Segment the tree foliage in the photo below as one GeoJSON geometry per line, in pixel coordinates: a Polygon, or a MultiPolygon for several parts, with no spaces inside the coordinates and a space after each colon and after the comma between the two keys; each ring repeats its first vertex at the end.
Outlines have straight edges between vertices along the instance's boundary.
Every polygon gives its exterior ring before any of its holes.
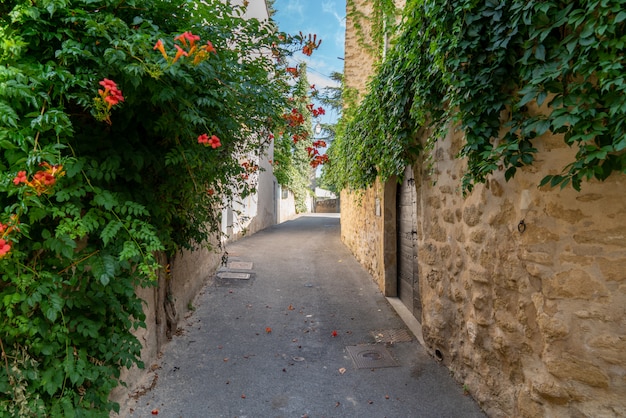
{"type": "Polygon", "coordinates": [[[274,153],[274,173],[277,179],[278,183],[292,191],[294,195],[297,213],[307,212],[307,200],[312,194],[311,188],[313,168],[328,161],[326,154],[320,154],[319,149],[326,147],[325,142],[314,139],[312,121],[326,112],[323,107],[316,108],[311,102],[317,91],[313,85],[308,84],[306,63],[302,63],[298,66],[294,82],[293,94],[290,98],[291,111],[282,116],[287,122],[287,129],[280,133],[276,139],[274,153]]]}
{"type": "Polygon", "coordinates": [[[626,173],[626,109],[623,98],[626,89],[624,52],[626,40],[626,13],[620,0],[588,0],[571,2],[562,0],[534,1],[413,0],[406,3],[393,45],[369,85],[367,94],[358,107],[346,114],[346,129],[330,151],[338,187],[362,188],[372,184],[377,176],[386,179],[393,175],[401,176],[405,166],[423,151],[417,139],[420,129],[429,128],[434,132],[426,146],[442,138],[450,126],[457,126],[464,134],[464,143],[459,157],[467,160],[467,169],[463,181],[463,191],[471,191],[474,184],[482,181],[501,164],[508,181],[519,168],[535,162],[536,146],[544,134],[560,134],[567,145],[576,149],[575,158],[556,175],[546,175],[541,184],[564,187],[569,184],[580,191],[582,182],[593,178],[603,180],[613,173],[626,173]],[[540,112],[536,111],[534,105],[543,106],[540,112]]]}
{"type": "MultiPolygon", "coordinates": [[[[331,72],[330,79],[336,82],[337,86],[326,87],[316,95],[316,99],[324,106],[335,112],[339,118],[331,123],[321,124],[321,135],[327,143],[330,146],[337,136],[337,132],[341,131],[345,122],[345,118],[341,118],[344,108],[344,96],[349,98],[350,92],[344,84],[344,77],[342,73],[336,72],[331,72]]],[[[333,168],[333,157],[329,155],[329,161],[322,168],[318,186],[337,194],[341,191],[336,186],[336,182],[334,177],[336,173],[333,168]]]]}
{"type": "Polygon", "coordinates": [[[155,254],[173,255],[179,248],[192,248],[220,231],[218,214],[224,200],[253,191],[255,185],[248,180],[251,156],[258,156],[271,141],[271,133],[286,129],[283,118],[292,87],[283,57],[303,45],[314,50],[302,35],[293,37],[278,33],[272,23],[243,18],[246,8],[215,0],[198,2],[149,0],[17,0],[0,2],[0,207],[0,350],[0,416],[105,416],[118,407],[107,399],[118,382],[120,368],[138,364],[141,345],[130,331],[143,324],[142,302],[135,294],[136,286],[150,284],[161,268],[155,254]]]}

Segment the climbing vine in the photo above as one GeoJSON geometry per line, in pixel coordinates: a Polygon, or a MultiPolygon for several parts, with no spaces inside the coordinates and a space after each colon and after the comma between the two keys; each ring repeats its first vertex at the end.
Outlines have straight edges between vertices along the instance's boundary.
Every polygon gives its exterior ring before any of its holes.
{"type": "Polygon", "coordinates": [[[567,186],[580,190],[582,182],[593,178],[603,180],[613,173],[626,173],[626,110],[623,99],[626,87],[625,76],[626,11],[619,0],[549,1],[450,1],[414,0],[406,4],[393,46],[369,86],[368,93],[358,107],[349,114],[344,135],[331,152],[339,186],[361,188],[372,184],[375,178],[402,174],[405,165],[411,163],[423,150],[417,138],[421,129],[428,128],[433,132],[426,145],[442,138],[451,125],[464,132],[464,144],[458,156],[467,160],[467,169],[462,181],[463,190],[467,192],[501,165],[508,181],[518,169],[535,161],[536,145],[544,134],[559,134],[567,144],[576,150],[575,158],[557,174],[545,176],[540,185],[567,186]]]}
{"type": "Polygon", "coordinates": [[[385,44],[389,35],[393,32],[399,12],[395,4],[395,0],[375,0],[367,2],[369,11],[364,11],[361,4],[357,2],[359,0],[347,0],[346,5],[347,13],[350,18],[357,36],[359,44],[363,48],[376,58],[382,58],[384,52],[385,44]]]}
{"type": "Polygon", "coordinates": [[[272,22],[243,18],[246,7],[215,0],[201,2],[145,0],[18,0],[0,3],[0,257],[0,416],[41,417],[107,416],[119,407],[109,400],[109,392],[119,384],[120,368],[140,365],[140,343],[132,333],[146,319],[135,287],[150,285],[157,274],[169,274],[160,258],[173,256],[180,248],[193,248],[219,233],[219,215],[223,202],[254,191],[255,185],[248,176],[257,168],[250,162],[264,152],[275,132],[286,130],[283,115],[289,107],[293,88],[284,57],[298,50],[309,55],[320,44],[301,34],[293,36],[278,33],[272,22]]]}

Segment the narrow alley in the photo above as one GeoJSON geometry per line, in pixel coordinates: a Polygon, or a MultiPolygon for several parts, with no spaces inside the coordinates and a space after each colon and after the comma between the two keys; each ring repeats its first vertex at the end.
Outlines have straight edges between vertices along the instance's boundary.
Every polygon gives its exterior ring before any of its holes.
{"type": "Polygon", "coordinates": [[[313,418],[324,417],[485,417],[476,404],[453,379],[447,369],[426,353],[361,266],[340,241],[339,214],[308,215],[277,225],[228,245],[229,268],[208,281],[194,302],[195,312],[182,322],[178,333],[166,347],[158,364],[146,365],[146,383],[151,389],[122,406],[120,416],[137,417],[265,417],[313,418]]]}

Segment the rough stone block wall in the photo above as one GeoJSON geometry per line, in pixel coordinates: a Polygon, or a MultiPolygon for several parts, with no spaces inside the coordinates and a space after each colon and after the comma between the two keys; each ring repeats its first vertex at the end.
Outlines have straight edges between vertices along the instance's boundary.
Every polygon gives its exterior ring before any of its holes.
{"type": "Polygon", "coordinates": [[[315,208],[314,213],[338,213],[340,210],[340,203],[339,199],[328,199],[324,200],[320,200],[315,202],[315,208]]]}
{"type": "Polygon", "coordinates": [[[341,238],[344,243],[351,251],[355,257],[368,271],[382,289],[384,285],[384,267],[382,250],[383,226],[383,217],[376,215],[376,196],[381,194],[381,188],[378,184],[363,192],[357,193],[341,192],[340,202],[341,222],[341,238]]]}
{"type": "MultiPolygon", "coordinates": [[[[349,4],[346,20],[344,63],[344,83],[345,87],[353,88],[363,94],[366,90],[367,83],[373,73],[374,58],[363,45],[363,42],[371,42],[370,36],[371,32],[368,26],[363,26],[361,20],[353,15],[350,10],[349,4]]],[[[372,11],[372,5],[366,0],[350,0],[355,6],[357,10],[365,16],[371,15],[372,11]]]]}
{"type": "Polygon", "coordinates": [[[423,171],[417,188],[420,204],[418,216],[418,255],[424,312],[422,322],[426,344],[443,354],[445,363],[467,387],[491,417],[577,416],[600,417],[626,416],[626,209],[625,176],[615,175],[604,182],[585,183],[581,192],[536,187],[542,177],[557,170],[574,156],[559,137],[538,140],[538,161],[507,184],[501,171],[466,198],[462,197],[458,184],[464,166],[454,158],[460,147],[459,138],[450,136],[435,148],[434,174],[429,175],[423,171]]]}

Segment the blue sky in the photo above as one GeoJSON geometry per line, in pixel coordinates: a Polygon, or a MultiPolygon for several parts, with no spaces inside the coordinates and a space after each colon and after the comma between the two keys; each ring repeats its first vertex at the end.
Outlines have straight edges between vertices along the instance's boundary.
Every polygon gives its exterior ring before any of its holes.
{"type": "Polygon", "coordinates": [[[307,77],[310,83],[315,85],[319,89],[329,85],[336,85],[327,77],[334,71],[343,73],[343,59],[344,53],[345,19],[346,9],[345,0],[276,0],[274,6],[277,12],[274,16],[280,30],[294,35],[301,31],[305,36],[310,33],[315,34],[323,40],[320,48],[315,51],[311,57],[307,57],[302,54],[296,54],[296,60],[307,62],[307,77]]]}
{"type": "MultiPolygon", "coordinates": [[[[294,54],[295,60],[307,62],[307,78],[310,84],[315,84],[317,89],[321,90],[327,86],[336,86],[337,84],[328,78],[333,71],[343,73],[343,66],[345,31],[346,22],[345,18],[346,12],[346,4],[344,0],[276,0],[274,6],[276,13],[273,18],[279,26],[279,30],[291,34],[296,34],[301,31],[306,37],[309,33],[317,35],[318,39],[323,39],[320,47],[309,57],[299,53],[294,54]]],[[[320,117],[319,122],[329,124],[335,123],[338,117],[336,113],[330,109],[326,109],[326,114],[320,117]]],[[[317,167],[317,176],[321,176],[321,167],[317,167]]]]}

